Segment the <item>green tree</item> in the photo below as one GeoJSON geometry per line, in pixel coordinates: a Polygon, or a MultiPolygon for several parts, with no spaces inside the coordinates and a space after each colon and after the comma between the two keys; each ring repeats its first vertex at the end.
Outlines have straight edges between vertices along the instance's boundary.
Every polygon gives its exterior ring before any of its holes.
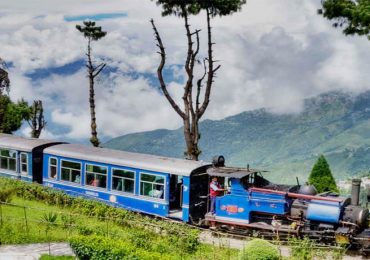
{"type": "Polygon", "coordinates": [[[0,95],[4,94],[4,92],[6,92],[8,93],[10,89],[10,82],[8,74],[7,70],[6,72],[7,67],[5,62],[0,58],[0,95]]]}
{"type": "Polygon", "coordinates": [[[19,101],[15,103],[6,95],[0,95],[0,133],[6,133],[10,134],[20,128],[23,120],[28,120],[30,115],[30,108],[27,103],[23,100],[19,101]]]}
{"type": "Polygon", "coordinates": [[[19,101],[16,103],[13,102],[8,95],[10,88],[10,81],[8,72],[6,71],[7,67],[5,62],[0,58],[0,133],[6,133],[10,134],[20,128],[23,120],[28,120],[30,115],[30,108],[27,103],[23,100],[19,101]]]}
{"type": "Polygon", "coordinates": [[[97,41],[106,36],[107,32],[104,32],[100,26],[96,26],[96,23],[92,21],[83,21],[84,26],[76,25],[76,29],[83,34],[83,35],[88,41],[86,57],[87,55],[87,64],[86,64],[89,81],[89,101],[90,105],[91,127],[91,136],[90,141],[95,147],[99,146],[100,142],[98,138],[97,129],[95,107],[95,92],[94,88],[95,82],[95,78],[99,75],[106,65],[105,63],[101,63],[98,65],[94,65],[91,52],[92,50],[91,45],[92,41],[97,41]]]}
{"type": "Polygon", "coordinates": [[[322,9],[318,9],[318,13],[330,20],[334,20],[333,27],[343,27],[343,33],[346,35],[355,35],[366,36],[370,40],[370,0],[322,0],[322,9]]]}
{"type": "Polygon", "coordinates": [[[156,3],[162,6],[162,16],[174,15],[183,19],[186,33],[187,51],[186,59],[184,65],[187,77],[184,87],[184,92],[182,97],[183,103],[183,109],[179,106],[168,92],[163,73],[163,69],[166,61],[166,54],[164,44],[152,18],[151,21],[159,50],[161,60],[157,70],[157,74],[162,92],[172,107],[183,120],[185,142],[187,147],[185,153],[186,157],[193,160],[197,160],[201,152],[198,146],[200,137],[200,133],[198,125],[199,121],[204,114],[209,104],[211,91],[216,71],[220,68],[220,65],[215,66],[215,61],[213,55],[213,47],[211,19],[216,16],[224,16],[229,15],[241,9],[241,6],[246,3],[246,0],[157,0],[156,3]],[[202,10],[206,13],[207,35],[207,55],[200,59],[198,58],[200,47],[200,30],[192,30],[189,21],[189,16],[199,14],[202,10]],[[197,65],[202,71],[201,76],[196,80],[194,74],[194,69],[197,65]]]}
{"type": "Polygon", "coordinates": [[[325,155],[320,155],[320,156],[314,166],[308,179],[310,184],[314,185],[318,192],[320,193],[328,191],[338,192],[338,188],[337,188],[335,180],[332,174],[328,163],[324,156],[325,155]]]}

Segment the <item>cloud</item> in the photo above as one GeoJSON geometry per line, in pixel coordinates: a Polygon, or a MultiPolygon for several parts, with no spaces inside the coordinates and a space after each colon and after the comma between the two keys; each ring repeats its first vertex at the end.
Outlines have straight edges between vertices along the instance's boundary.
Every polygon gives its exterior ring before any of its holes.
{"type": "MultiPolygon", "coordinates": [[[[15,99],[23,97],[30,101],[34,99],[42,99],[48,114],[48,131],[46,136],[75,139],[79,141],[88,139],[90,134],[89,123],[88,85],[84,67],[76,68],[72,66],[85,58],[86,41],[75,28],[77,21],[65,22],[65,17],[80,18],[100,14],[128,14],[123,17],[108,17],[98,22],[108,33],[102,40],[93,43],[94,61],[107,63],[112,69],[100,77],[96,87],[96,107],[99,133],[104,139],[127,133],[162,128],[175,128],[181,126],[181,120],[158,89],[156,74],[159,59],[149,19],[154,18],[166,48],[166,79],[169,90],[180,106],[185,72],[179,65],[185,62],[187,46],[183,21],[175,17],[161,17],[161,10],[152,0],[144,2],[115,0],[106,1],[92,0],[88,4],[81,0],[54,0],[52,4],[45,0],[0,1],[0,31],[0,56],[13,64],[10,73],[12,84],[11,96],[15,99]],[[67,73],[58,73],[60,68],[73,68],[67,73]],[[34,76],[49,69],[43,78],[34,76]]],[[[339,29],[332,28],[331,23],[315,13],[321,0],[309,1],[287,0],[250,0],[242,11],[226,17],[212,19],[215,58],[222,66],[217,74],[211,96],[211,102],[204,118],[218,119],[247,110],[265,107],[276,113],[297,113],[302,109],[303,99],[328,91],[338,89],[357,93],[370,89],[369,81],[370,55],[369,43],[365,38],[344,36],[339,29]]],[[[206,56],[206,40],[205,13],[190,17],[191,29],[201,28],[201,58],[206,56]]],[[[202,68],[197,66],[196,78],[202,73],[202,68]]]]}

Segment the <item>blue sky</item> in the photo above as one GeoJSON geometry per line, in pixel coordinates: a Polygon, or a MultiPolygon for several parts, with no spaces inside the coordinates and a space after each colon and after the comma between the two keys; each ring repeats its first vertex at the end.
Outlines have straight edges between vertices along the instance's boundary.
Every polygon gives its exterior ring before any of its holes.
{"type": "Polygon", "coordinates": [[[83,15],[65,16],[64,19],[65,21],[70,22],[81,21],[88,20],[99,21],[109,19],[122,18],[127,16],[127,14],[125,13],[99,13],[97,14],[92,14],[88,15],[88,14],[83,15]]]}
{"type": "MultiPolygon", "coordinates": [[[[156,71],[159,59],[149,19],[154,18],[161,34],[167,51],[166,78],[170,92],[180,105],[185,73],[182,67],[186,53],[186,45],[182,21],[175,17],[161,17],[161,8],[151,1],[111,0],[52,0],[0,1],[0,57],[11,64],[10,73],[12,84],[11,97],[15,99],[24,98],[30,102],[35,99],[43,99],[48,122],[47,130],[43,134],[44,138],[66,139],[76,142],[86,142],[90,136],[89,125],[88,84],[84,65],[86,42],[74,26],[86,19],[93,18],[108,32],[106,37],[93,45],[94,62],[107,62],[108,68],[98,79],[96,87],[96,97],[98,132],[103,140],[124,134],[161,128],[174,129],[181,126],[181,121],[158,90],[156,71]]],[[[211,103],[203,119],[219,119],[244,111],[266,107],[273,113],[297,113],[302,109],[303,99],[334,90],[342,90],[357,94],[370,89],[370,54],[369,41],[359,37],[345,37],[340,30],[332,27],[330,22],[317,15],[317,10],[320,6],[320,0],[309,1],[293,0],[249,0],[241,12],[221,19],[217,17],[212,20],[215,45],[215,59],[220,61],[221,68],[218,72],[211,97],[211,103]]],[[[205,15],[201,14],[190,18],[191,29],[202,29],[200,58],[205,56],[205,15]]],[[[30,130],[25,127],[20,134],[28,135],[30,130]]],[[[198,66],[196,76],[200,76],[201,70],[198,66]]]]}

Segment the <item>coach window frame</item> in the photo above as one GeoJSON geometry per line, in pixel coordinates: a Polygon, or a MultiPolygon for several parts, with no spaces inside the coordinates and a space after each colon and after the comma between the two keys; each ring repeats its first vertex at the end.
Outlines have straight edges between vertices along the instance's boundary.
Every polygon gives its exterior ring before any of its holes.
{"type": "Polygon", "coordinates": [[[101,165],[92,163],[85,163],[85,172],[84,170],[85,176],[85,186],[93,187],[94,188],[103,189],[107,190],[108,188],[108,167],[106,166],[101,165]],[[105,187],[95,186],[88,183],[87,180],[88,174],[93,174],[94,176],[94,180],[96,180],[96,175],[104,176],[105,178],[105,187]],[[105,174],[99,172],[89,171],[87,170],[88,166],[103,168],[105,168],[105,174]]]}
{"type": "Polygon", "coordinates": [[[73,183],[81,185],[82,181],[81,177],[82,171],[82,163],[74,160],[66,159],[61,159],[60,162],[60,181],[71,183],[73,183]],[[67,167],[63,167],[63,162],[69,162],[79,164],[80,166],[79,173],[80,171],[79,177],[80,175],[80,181],[78,182],[72,181],[72,170],[78,170],[76,169],[75,169],[67,167]],[[63,180],[62,177],[62,172],[63,168],[68,169],[70,170],[69,174],[70,176],[70,180],[63,180]]]}
{"type": "Polygon", "coordinates": [[[18,160],[18,156],[17,151],[13,149],[1,148],[0,149],[0,169],[5,170],[16,173],[18,172],[18,166],[17,162],[18,160]],[[8,156],[6,156],[2,155],[2,151],[8,151],[8,153],[13,152],[14,155],[15,153],[15,158],[8,156]],[[9,164],[10,166],[9,160],[14,160],[15,168],[14,170],[10,169],[9,164]],[[5,159],[7,160],[7,168],[3,168],[2,165],[2,160],[5,159]]]}
{"type": "Polygon", "coordinates": [[[48,177],[51,179],[56,179],[54,180],[58,179],[58,158],[56,157],[49,157],[48,162],[49,160],[48,169],[48,177]],[[55,177],[52,177],[51,174],[51,168],[54,167],[55,169],[55,177]],[[51,159],[52,161],[53,159],[57,162],[56,163],[55,165],[51,163],[51,159]]]}
{"type": "Polygon", "coordinates": [[[28,154],[25,152],[20,152],[19,158],[21,159],[19,159],[20,165],[20,173],[23,175],[28,175],[28,160],[29,162],[28,158],[28,154]],[[24,163],[22,160],[22,159],[23,155],[26,160],[24,163]],[[23,171],[23,166],[27,167],[26,168],[26,171],[23,171]]]}
{"type": "Polygon", "coordinates": [[[165,200],[166,196],[166,189],[167,191],[166,182],[166,176],[158,174],[153,173],[141,172],[140,171],[139,178],[139,196],[146,197],[159,200],[165,200]],[[159,197],[147,195],[142,194],[142,183],[148,183],[152,184],[152,190],[154,190],[153,187],[155,185],[159,185],[163,186],[163,194],[159,197]],[[152,182],[146,181],[142,181],[142,179],[141,179],[143,174],[146,175],[150,175],[163,178],[163,184],[161,183],[152,182]]]}
{"type": "Polygon", "coordinates": [[[111,190],[117,192],[132,194],[135,194],[136,180],[136,171],[132,170],[124,169],[125,168],[112,167],[111,170],[111,190]],[[133,190],[132,192],[115,189],[113,184],[114,182],[113,178],[118,178],[122,180],[122,190],[125,186],[124,184],[126,180],[133,181],[133,190]],[[133,178],[127,177],[114,176],[114,171],[116,170],[126,172],[133,173],[133,178]]]}

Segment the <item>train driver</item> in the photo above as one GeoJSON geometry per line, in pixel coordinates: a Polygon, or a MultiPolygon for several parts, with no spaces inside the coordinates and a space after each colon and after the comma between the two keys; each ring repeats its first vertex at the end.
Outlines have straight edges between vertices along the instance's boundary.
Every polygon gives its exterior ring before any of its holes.
{"type": "Polygon", "coordinates": [[[216,202],[216,197],[222,195],[222,192],[225,191],[218,182],[217,179],[217,177],[213,177],[211,182],[210,183],[210,190],[209,188],[210,194],[210,202],[211,200],[210,210],[211,214],[215,214],[216,202]]]}

